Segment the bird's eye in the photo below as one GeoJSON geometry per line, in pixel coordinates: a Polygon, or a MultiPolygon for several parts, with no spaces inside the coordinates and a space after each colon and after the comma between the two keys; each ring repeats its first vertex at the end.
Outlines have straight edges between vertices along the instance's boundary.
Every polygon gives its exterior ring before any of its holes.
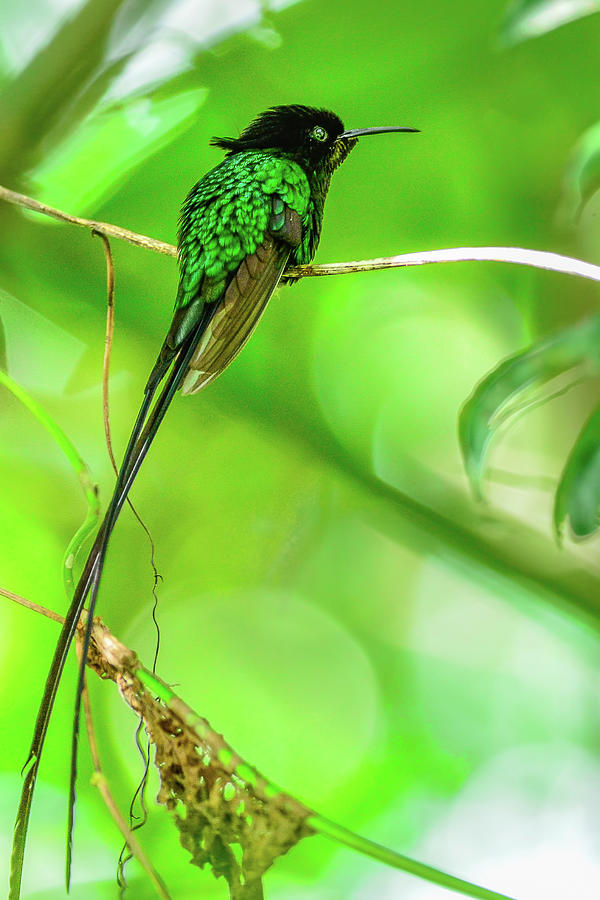
{"type": "Polygon", "coordinates": [[[322,126],[316,125],[310,132],[310,137],[320,142],[325,142],[328,137],[326,130],[322,126]]]}

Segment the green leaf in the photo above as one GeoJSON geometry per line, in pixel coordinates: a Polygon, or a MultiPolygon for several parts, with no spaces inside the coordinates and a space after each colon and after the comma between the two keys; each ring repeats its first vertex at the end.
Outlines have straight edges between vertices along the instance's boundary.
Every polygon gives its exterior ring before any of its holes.
{"type": "Polygon", "coordinates": [[[5,181],[13,181],[44,156],[46,139],[51,131],[58,137],[57,125],[81,90],[81,86],[102,62],[109,37],[123,0],[89,0],[73,16],[66,18],[52,38],[15,79],[4,84],[0,91],[0,107],[3,111],[3,124],[0,142],[0,166],[5,181]]]}
{"type": "Polygon", "coordinates": [[[514,0],[508,8],[502,25],[500,37],[504,45],[512,45],[545,34],[570,22],[599,11],[600,7],[598,0],[514,0]]]}
{"type": "Polygon", "coordinates": [[[585,132],[573,150],[566,170],[563,197],[563,209],[566,216],[572,221],[576,220],[580,215],[585,204],[600,187],[600,120],[585,132]]]}
{"type": "Polygon", "coordinates": [[[560,539],[566,521],[568,518],[572,535],[576,538],[582,539],[590,536],[597,530],[600,523],[600,407],[598,407],[587,420],[572,450],[562,474],[555,497],[554,514],[554,524],[557,536],[560,539]]]}
{"type": "Polygon", "coordinates": [[[160,148],[170,142],[193,122],[208,93],[205,88],[197,88],[157,102],[149,99],[136,100],[115,111],[93,116],[83,122],[78,131],[47,156],[33,174],[39,197],[50,200],[61,208],[83,211],[91,209],[116,190],[133,171],[160,148]]]}
{"type": "Polygon", "coordinates": [[[459,417],[459,437],[465,468],[475,495],[480,499],[482,495],[481,483],[491,442],[501,426],[533,403],[543,402],[543,398],[532,396],[543,385],[560,374],[586,362],[600,367],[600,316],[595,316],[562,331],[503,361],[480,382],[462,408],[459,417]]]}

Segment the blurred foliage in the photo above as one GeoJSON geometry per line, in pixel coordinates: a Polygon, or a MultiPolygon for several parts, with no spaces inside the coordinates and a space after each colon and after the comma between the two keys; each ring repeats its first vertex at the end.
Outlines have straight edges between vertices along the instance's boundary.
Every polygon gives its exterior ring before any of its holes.
{"type": "Polygon", "coordinates": [[[554,513],[555,526],[558,533],[567,519],[570,523],[572,532],[576,537],[583,538],[595,533],[600,525],[600,406],[591,415],[585,424],[569,457],[557,488],[554,513]]]}
{"type": "MultiPolygon", "coordinates": [[[[541,388],[550,381],[578,367],[590,369],[597,374],[600,367],[600,317],[595,316],[583,321],[508,358],[483,379],[462,409],[459,420],[459,433],[466,470],[476,496],[482,499],[482,481],[486,460],[492,440],[507,423],[537,405],[559,395],[578,382],[568,383],[548,399],[541,394],[541,388]]],[[[558,485],[555,504],[555,527],[558,533],[565,519],[569,518],[574,535],[581,538],[593,535],[600,523],[600,476],[598,470],[600,408],[590,417],[576,443],[558,485]]]]}
{"type": "MultiPolygon", "coordinates": [[[[304,281],[279,291],[247,349],[213,387],[188,402],[176,400],[133,493],[156,541],[160,572],[161,674],[247,758],[308,805],[375,840],[525,900],[596,897],[600,875],[596,847],[600,776],[595,678],[600,589],[599,538],[557,548],[552,528],[553,492],[539,487],[562,478],[556,515],[562,518],[566,496],[590,500],[589,478],[597,485],[597,378],[520,417],[493,453],[487,507],[472,502],[455,426],[466,396],[497,363],[597,312],[597,287],[582,280],[501,265],[467,264],[304,281]]],[[[420,127],[422,135],[365,141],[333,178],[318,260],[352,259],[443,246],[502,244],[550,249],[599,261],[600,197],[595,170],[598,113],[596,60],[600,26],[595,3],[448,3],[359,5],[333,0],[215,2],[29,0],[2,8],[0,34],[0,182],[68,209],[174,242],[179,205],[194,182],[220,159],[209,136],[234,133],[269,104],[299,102],[332,107],[350,127],[393,122],[420,127]],[[546,24],[507,41],[506,28],[533,13],[546,24]]],[[[103,442],[101,390],[105,292],[102,249],[88,234],[4,206],[0,208],[0,311],[10,375],[39,400],[82,453],[107,500],[113,478],[103,442]]],[[[0,394],[1,585],[57,610],[63,609],[61,556],[82,515],[79,487],[59,452],[13,396],[0,394]]],[[[177,281],[173,260],[115,244],[117,322],[111,390],[114,441],[123,448],[148,371],[170,319],[177,281]]],[[[2,688],[11,723],[1,781],[4,863],[33,719],[55,636],[54,625],[3,602],[2,688]]],[[[284,856],[266,880],[269,898],[437,897],[440,892],[316,838],[284,856]]],[[[61,898],[67,743],[74,664],[55,710],[34,811],[25,878],[25,896],[61,898]]],[[[113,630],[149,661],[153,650],[152,577],[147,540],[132,516],[124,513],[112,543],[99,609],[113,630]]],[[[112,898],[120,838],[83,774],[79,791],[73,898],[112,898]]],[[[132,735],[136,722],[108,685],[93,685],[106,771],[124,810],[141,773],[132,735]]],[[[176,897],[223,897],[223,886],[188,866],[165,816],[154,810],[141,839],[176,897]]],[[[132,865],[128,875],[134,900],[152,896],[143,875],[132,865]]]]}
{"type": "Polygon", "coordinates": [[[597,0],[511,0],[506,12],[501,31],[501,35],[504,41],[509,44],[534,38],[547,33],[559,27],[596,12],[600,11],[600,5],[597,0]]]}
{"type": "Polygon", "coordinates": [[[600,187],[600,122],[597,122],[585,132],[575,147],[565,173],[563,196],[563,215],[571,222],[576,221],[583,211],[586,204],[600,187]]]}

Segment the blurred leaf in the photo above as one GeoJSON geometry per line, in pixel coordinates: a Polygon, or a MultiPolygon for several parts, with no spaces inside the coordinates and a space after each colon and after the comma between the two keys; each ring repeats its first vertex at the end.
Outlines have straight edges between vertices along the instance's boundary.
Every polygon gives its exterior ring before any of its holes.
{"type": "Polygon", "coordinates": [[[511,45],[542,35],[570,22],[599,11],[600,7],[598,0],[513,0],[506,13],[500,36],[504,44],[511,45]]]}
{"type": "Polygon", "coordinates": [[[5,180],[33,168],[33,176],[52,203],[78,209],[91,205],[119,185],[124,177],[188,126],[207,94],[207,89],[198,87],[197,58],[206,48],[251,25],[261,29],[263,9],[257,0],[242,9],[234,1],[224,5],[216,0],[200,5],[193,13],[184,2],[157,0],[145,4],[135,0],[113,0],[100,16],[92,0],[78,16],[60,27],[50,42],[0,94],[0,106],[4,99],[8,118],[0,148],[0,167],[6,169],[5,180]],[[63,69],[75,46],[81,52],[67,76],[63,69]],[[84,52],[88,44],[93,42],[94,53],[84,52]]]}
{"type": "MultiPolygon", "coordinates": [[[[281,37],[270,20],[266,18],[264,5],[258,0],[250,0],[242,5],[236,0],[208,0],[191,8],[185,1],[154,0],[150,3],[130,0],[120,12],[107,52],[107,67],[100,75],[101,84],[110,83],[101,103],[102,110],[122,105],[130,99],[151,96],[156,99],[198,87],[198,60],[206,50],[217,45],[222,49],[227,39],[242,32],[271,49],[279,48],[281,37]]],[[[282,9],[295,0],[283,0],[277,5],[282,9]]],[[[98,85],[94,82],[89,89],[98,95],[98,85]]]]}
{"type": "Polygon", "coordinates": [[[576,441],[562,474],[556,493],[554,511],[554,524],[558,538],[568,518],[573,536],[580,538],[588,537],[596,531],[600,523],[600,407],[598,407],[589,418],[576,441]]]}
{"type": "Polygon", "coordinates": [[[104,50],[116,14],[124,0],[90,0],[76,15],[66,21],[48,44],[14,80],[7,82],[0,92],[0,107],[3,111],[2,139],[0,143],[0,170],[3,178],[11,180],[25,171],[39,156],[43,141],[103,58],[104,50]]]}
{"type": "Polygon", "coordinates": [[[563,213],[572,222],[579,217],[585,204],[600,187],[600,120],[584,133],[572,153],[566,171],[563,195],[563,213]]]}
{"type": "Polygon", "coordinates": [[[480,382],[462,408],[459,418],[459,435],[465,468],[475,495],[481,499],[481,482],[491,441],[505,422],[537,400],[526,397],[555,377],[582,363],[591,362],[596,366],[600,364],[600,315],[590,318],[506,359],[480,382]]]}
{"type": "Polygon", "coordinates": [[[74,99],[66,104],[63,113],[57,117],[55,124],[49,130],[44,140],[44,147],[45,153],[52,152],[53,148],[60,149],[63,141],[68,140],[77,125],[85,121],[86,117],[95,112],[97,106],[102,106],[103,98],[112,85],[127,65],[133,55],[133,52],[116,59],[90,73],[90,80],[83,84],[81,90],[74,99]]]}
{"type": "Polygon", "coordinates": [[[43,315],[0,288],[0,309],[2,313],[2,326],[6,334],[5,359],[2,365],[26,390],[57,396],[63,393],[85,351],[85,343],[55,323],[47,316],[43,315]]]}
{"type": "Polygon", "coordinates": [[[90,208],[109,191],[115,191],[127,175],[160,148],[175,138],[194,118],[199,108],[205,101],[208,93],[206,89],[197,88],[157,102],[147,99],[135,100],[118,110],[93,117],[82,124],[69,140],[48,156],[34,174],[39,189],[39,196],[62,208],[81,211],[90,208]]]}
{"type": "Polygon", "coordinates": [[[5,332],[2,320],[0,317],[0,369],[8,372],[8,364],[6,348],[6,339],[5,332]]]}
{"type": "Polygon", "coordinates": [[[85,520],[70,540],[63,559],[63,577],[67,596],[71,596],[74,590],[73,567],[76,559],[86,539],[94,529],[98,522],[100,511],[97,486],[88,467],[68,436],[47,411],[40,405],[36,399],[6,373],[0,369],[0,384],[14,395],[48,432],[65,456],[78,477],[87,503],[87,508],[85,520]]]}

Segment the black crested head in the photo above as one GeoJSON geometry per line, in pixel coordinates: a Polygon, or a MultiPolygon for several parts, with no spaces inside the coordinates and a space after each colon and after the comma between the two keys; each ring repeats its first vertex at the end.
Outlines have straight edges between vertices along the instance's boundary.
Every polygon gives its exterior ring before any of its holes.
{"type": "Polygon", "coordinates": [[[227,151],[231,154],[254,149],[277,150],[292,154],[296,159],[313,167],[329,163],[327,167],[333,169],[341,162],[356,143],[355,139],[338,141],[345,129],[340,117],[328,110],[299,105],[273,107],[259,115],[244,129],[239,138],[213,138],[210,143],[227,151]]]}
{"type": "Polygon", "coordinates": [[[300,105],[275,106],[256,117],[238,138],[212,138],[211,144],[227,151],[229,155],[245,151],[258,150],[280,151],[289,154],[303,166],[311,177],[311,171],[318,177],[328,177],[343,161],[356,144],[359,136],[397,132],[415,132],[419,129],[401,126],[382,126],[345,130],[341,119],[334,113],[328,110],[300,105]]]}

